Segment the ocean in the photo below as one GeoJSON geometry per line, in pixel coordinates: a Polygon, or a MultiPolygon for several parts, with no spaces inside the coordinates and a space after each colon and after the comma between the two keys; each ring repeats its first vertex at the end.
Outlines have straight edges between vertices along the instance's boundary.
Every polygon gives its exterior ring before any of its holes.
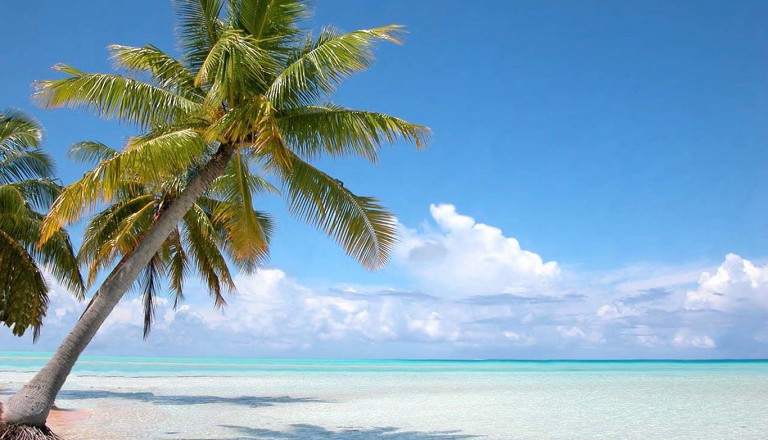
{"type": "MultiPolygon", "coordinates": [[[[297,439],[372,440],[523,439],[768,439],[768,361],[451,361],[139,358],[87,356],[81,358],[57,400],[58,408],[86,410],[89,417],[66,426],[60,434],[73,439],[297,439]]],[[[5,399],[35,373],[45,362],[49,355],[32,353],[0,353],[0,399],[5,399]]]]}

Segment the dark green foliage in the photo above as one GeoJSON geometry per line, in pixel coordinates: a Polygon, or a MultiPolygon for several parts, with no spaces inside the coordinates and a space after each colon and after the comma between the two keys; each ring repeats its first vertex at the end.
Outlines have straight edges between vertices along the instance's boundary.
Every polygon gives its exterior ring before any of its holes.
{"type": "Polygon", "coordinates": [[[13,111],[0,112],[0,322],[10,328],[15,335],[22,336],[28,328],[33,328],[33,340],[38,338],[43,318],[47,312],[49,288],[41,269],[45,267],[51,275],[80,298],[84,295],[84,288],[73,249],[68,236],[63,230],[56,231],[44,245],[38,246],[44,213],[61,191],[60,187],[52,181],[53,164],[49,157],[38,149],[43,133],[36,121],[21,113],[13,111]]]}

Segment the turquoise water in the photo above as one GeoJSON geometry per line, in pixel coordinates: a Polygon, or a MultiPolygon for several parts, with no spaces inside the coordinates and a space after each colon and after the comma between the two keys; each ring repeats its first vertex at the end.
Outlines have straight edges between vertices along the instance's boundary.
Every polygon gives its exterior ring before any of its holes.
{"type": "MultiPolygon", "coordinates": [[[[513,360],[345,360],[288,359],[184,358],[82,356],[75,367],[74,372],[84,374],[109,374],[135,376],[156,375],[206,375],[213,371],[220,375],[246,375],[259,372],[303,372],[420,373],[535,373],[556,373],[560,374],[605,372],[612,373],[638,373],[649,374],[662,373],[703,374],[721,372],[768,375],[768,360],[708,360],[704,361],[646,360],[601,361],[587,360],[549,360],[545,361],[513,360]]],[[[33,372],[38,370],[49,360],[50,354],[22,352],[0,352],[0,372],[33,372]]]]}
{"type": "MultiPolygon", "coordinates": [[[[86,411],[87,419],[57,427],[58,432],[72,439],[236,439],[427,440],[486,439],[506,440],[561,439],[768,439],[768,361],[422,361],[376,360],[206,359],[85,357],[78,363],[56,402],[59,407],[86,411]]],[[[0,400],[22,386],[45,362],[49,355],[29,353],[0,353],[0,400]]]]}

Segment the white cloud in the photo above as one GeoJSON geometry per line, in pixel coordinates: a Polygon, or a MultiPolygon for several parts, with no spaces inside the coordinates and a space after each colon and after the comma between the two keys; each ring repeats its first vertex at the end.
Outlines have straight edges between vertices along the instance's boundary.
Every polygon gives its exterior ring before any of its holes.
{"type": "Polygon", "coordinates": [[[600,331],[586,331],[578,326],[556,326],[555,328],[564,341],[573,342],[575,341],[579,343],[584,342],[591,344],[604,344],[606,341],[600,331]]]}
{"type": "Polygon", "coordinates": [[[366,293],[348,289],[312,289],[289,277],[280,269],[263,269],[252,275],[238,277],[236,281],[238,293],[236,298],[231,301],[224,314],[217,311],[190,309],[177,312],[173,321],[195,319],[211,328],[235,338],[245,337],[254,344],[271,346],[278,340],[281,347],[294,349],[311,345],[317,341],[357,341],[380,342],[400,340],[409,341],[449,341],[457,338],[460,333],[456,324],[460,322],[448,312],[443,316],[445,308],[441,301],[418,295],[389,291],[366,293]]]}
{"type": "Polygon", "coordinates": [[[762,267],[756,266],[751,262],[734,254],[728,254],[723,262],[714,273],[705,272],[701,275],[698,288],[687,293],[685,304],[686,309],[712,309],[722,311],[756,308],[768,311],[768,265],[762,267]]]}
{"type": "Polygon", "coordinates": [[[404,238],[397,250],[397,256],[402,267],[416,278],[418,284],[432,293],[456,298],[482,294],[492,294],[537,291],[543,291],[560,277],[560,268],[555,261],[546,262],[536,253],[523,249],[516,238],[504,236],[500,229],[476,221],[471,217],[458,213],[453,205],[445,204],[433,205],[429,209],[437,229],[428,226],[417,230],[404,228],[403,234],[404,238]]]}
{"type": "Polygon", "coordinates": [[[626,330],[624,334],[628,335],[630,340],[639,345],[644,347],[653,348],[666,345],[666,342],[663,338],[656,334],[656,330],[649,326],[641,324],[626,330]]]}
{"type": "Polygon", "coordinates": [[[410,330],[425,335],[428,339],[435,340],[453,340],[458,339],[459,333],[458,329],[455,327],[455,323],[447,322],[436,312],[432,312],[424,319],[411,319],[408,324],[410,330]]]}
{"type": "Polygon", "coordinates": [[[530,337],[530,336],[510,331],[503,331],[503,336],[517,345],[531,345],[535,343],[535,338],[530,337]]]}
{"type": "Polygon", "coordinates": [[[595,273],[581,273],[580,282],[596,282],[601,285],[610,286],[616,293],[633,293],[663,288],[666,289],[684,287],[696,282],[701,275],[701,267],[670,267],[647,263],[643,264],[635,264],[617,269],[595,273]]]}
{"type": "Polygon", "coordinates": [[[622,316],[621,312],[620,312],[616,306],[608,304],[602,306],[596,311],[596,315],[601,318],[607,319],[611,319],[622,316]]]}
{"type": "Polygon", "coordinates": [[[716,344],[714,340],[708,336],[704,335],[697,335],[686,329],[682,329],[677,332],[672,340],[673,346],[681,347],[707,349],[712,349],[716,347],[716,344]]]}
{"type": "MultiPolygon", "coordinates": [[[[768,357],[768,269],[730,253],[718,268],[695,271],[689,266],[675,268],[646,265],[635,265],[599,274],[562,269],[554,262],[547,262],[498,230],[457,212],[451,205],[432,205],[431,212],[435,225],[405,230],[405,241],[398,249],[399,260],[416,282],[406,290],[384,284],[344,283],[328,288],[307,284],[274,267],[236,278],[237,294],[229,298],[225,311],[215,310],[200,286],[187,292],[188,303],[173,311],[168,300],[158,301],[157,318],[148,342],[141,340],[143,308],[140,300],[132,296],[120,303],[88,349],[93,354],[124,354],[238,356],[447,357],[542,358],[573,357],[768,357]]],[[[62,287],[52,283],[51,306],[38,348],[49,351],[55,348],[80,315],[85,305],[74,300],[62,287]]],[[[20,340],[0,331],[0,346],[7,350],[30,349],[28,338],[20,340]]]]}
{"type": "Polygon", "coordinates": [[[587,339],[587,335],[581,328],[573,326],[569,327],[563,326],[557,326],[556,329],[565,339],[587,339]]]}

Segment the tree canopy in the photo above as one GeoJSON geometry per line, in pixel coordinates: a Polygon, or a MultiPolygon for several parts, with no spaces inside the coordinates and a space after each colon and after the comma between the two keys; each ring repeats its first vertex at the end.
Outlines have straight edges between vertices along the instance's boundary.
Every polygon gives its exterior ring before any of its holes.
{"type": "Polygon", "coordinates": [[[66,232],[60,229],[55,231],[42,246],[38,246],[43,218],[50,205],[61,192],[61,187],[52,180],[54,165],[50,157],[39,149],[43,136],[43,130],[37,121],[17,110],[0,111],[0,322],[10,328],[15,335],[21,336],[31,327],[34,331],[33,338],[37,340],[48,306],[49,284],[45,277],[44,269],[66,288],[82,300],[85,289],[71,242],[66,232]]]}

